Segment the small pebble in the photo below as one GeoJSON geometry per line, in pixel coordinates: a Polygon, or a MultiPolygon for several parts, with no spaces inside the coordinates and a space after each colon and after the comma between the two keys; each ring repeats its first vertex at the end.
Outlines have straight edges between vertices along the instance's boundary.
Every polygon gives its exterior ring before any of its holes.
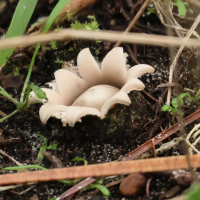
{"type": "Polygon", "coordinates": [[[123,194],[125,196],[136,196],[140,194],[141,192],[145,192],[145,188],[148,178],[146,177],[141,173],[135,173],[128,175],[121,183],[119,189],[122,195],[123,194]]]}

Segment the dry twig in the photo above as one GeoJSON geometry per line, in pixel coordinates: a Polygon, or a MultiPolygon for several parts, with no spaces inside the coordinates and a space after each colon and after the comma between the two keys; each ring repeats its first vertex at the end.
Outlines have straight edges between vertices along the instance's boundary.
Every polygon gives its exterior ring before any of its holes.
{"type": "MultiPolygon", "coordinates": [[[[100,164],[96,164],[84,166],[79,166],[67,168],[54,169],[37,171],[31,172],[25,172],[12,174],[0,175],[0,185],[18,183],[45,181],[59,180],[66,179],[72,179],[84,177],[92,177],[105,176],[121,174],[127,174],[137,172],[151,172],[167,170],[178,169],[183,168],[187,168],[188,166],[185,156],[171,156],[173,157],[152,158],[150,159],[121,162],[109,163],[100,164]]],[[[190,158],[192,167],[200,167],[200,155],[191,155],[190,158]]]]}
{"type": "Polygon", "coordinates": [[[191,38],[187,40],[183,40],[183,39],[177,37],[167,36],[157,35],[153,35],[137,33],[131,33],[121,34],[121,32],[115,31],[92,31],[74,30],[69,29],[65,30],[60,30],[59,32],[55,32],[46,34],[42,34],[26,36],[17,37],[0,40],[0,49],[4,49],[16,47],[21,46],[27,46],[42,42],[47,42],[53,40],[63,40],[71,38],[76,38],[92,40],[98,40],[114,42],[121,40],[121,41],[129,43],[145,44],[150,45],[155,45],[159,46],[163,45],[168,46],[177,46],[184,45],[189,47],[192,46],[200,47],[200,43],[198,39],[191,38]]]}
{"type": "MultiPolygon", "coordinates": [[[[127,32],[131,32],[130,31],[138,20],[139,18],[143,13],[146,8],[150,2],[152,0],[146,0],[145,2],[140,9],[131,22],[123,33],[124,34],[126,34],[127,32]]],[[[116,47],[121,46],[119,45],[123,42],[119,40],[115,45],[114,47],[116,47]]]]}
{"type": "MultiPolygon", "coordinates": [[[[173,74],[176,64],[181,53],[185,46],[186,45],[182,44],[179,49],[175,57],[173,62],[170,67],[169,82],[170,83],[172,83],[173,74]]],[[[196,28],[200,21],[200,13],[194,22],[191,28],[188,32],[185,38],[184,39],[185,41],[189,39],[191,37],[192,33],[196,28]]],[[[171,87],[169,87],[168,90],[167,100],[166,104],[169,105],[170,105],[171,93],[171,87]]]]}
{"type": "Polygon", "coordinates": [[[16,165],[21,166],[23,165],[17,161],[13,158],[11,157],[6,153],[0,149],[0,153],[5,156],[7,157],[13,162],[14,162],[16,165]]]}

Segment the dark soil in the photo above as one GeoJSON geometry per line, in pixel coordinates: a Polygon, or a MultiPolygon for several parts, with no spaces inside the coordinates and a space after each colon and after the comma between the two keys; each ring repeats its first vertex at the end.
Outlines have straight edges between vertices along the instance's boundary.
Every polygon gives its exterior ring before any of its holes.
{"type": "MultiPolygon", "coordinates": [[[[131,67],[138,63],[147,63],[155,68],[155,74],[146,74],[139,78],[145,83],[145,92],[131,92],[129,95],[133,103],[128,107],[121,105],[117,105],[112,109],[104,120],[91,116],[84,117],[81,123],[76,123],[75,128],[67,127],[63,127],[60,121],[53,118],[49,119],[47,125],[43,125],[40,121],[38,112],[41,105],[35,104],[27,111],[16,115],[1,123],[0,127],[3,131],[3,136],[2,141],[13,138],[21,138],[15,143],[1,145],[1,149],[23,165],[37,164],[36,161],[42,142],[40,138],[37,134],[39,133],[46,137],[48,145],[55,143],[58,144],[57,150],[47,150],[61,159],[63,165],[69,167],[84,164],[81,162],[75,162],[71,160],[77,157],[87,159],[88,164],[103,163],[113,161],[118,159],[147,141],[169,126],[169,123],[175,123],[169,113],[162,112],[161,108],[166,99],[166,95],[165,88],[157,88],[157,85],[168,82],[169,69],[170,63],[169,49],[166,47],[132,44],[122,44],[124,51],[129,54],[128,63],[131,67]],[[157,99],[162,96],[162,101],[154,101],[151,96],[157,99]]],[[[57,69],[61,68],[61,64],[54,62],[58,59],[64,61],[76,60],[79,51],[85,47],[89,47],[95,58],[101,61],[108,51],[112,49],[115,44],[108,42],[103,42],[99,43],[88,41],[73,40],[60,42],[59,41],[57,50],[52,50],[47,43],[40,53],[36,61],[30,82],[39,86],[43,86],[48,82],[54,79],[54,73],[57,69]],[[97,56],[94,51],[98,49],[100,53],[97,56]],[[69,47],[73,47],[73,52],[69,51],[69,47]]],[[[136,1],[109,0],[107,1],[101,1],[88,10],[78,16],[77,19],[81,21],[87,20],[86,15],[95,15],[96,18],[100,25],[100,29],[124,31],[128,25],[140,8],[140,4],[133,10],[128,2],[132,2],[134,6],[136,1]]],[[[44,200],[57,197],[71,187],[55,181],[53,182],[39,183],[35,185],[25,185],[15,189],[11,189],[0,193],[0,199],[4,200],[31,199],[37,194],[38,199],[44,200]]],[[[176,82],[181,84],[183,88],[187,88],[198,91],[200,82],[197,76],[197,67],[198,61],[195,57],[196,50],[188,49],[184,49],[176,67],[176,82]]],[[[166,34],[165,28],[160,22],[156,14],[146,15],[146,11],[136,24],[132,31],[153,34],[166,34]]],[[[174,181],[170,182],[169,178],[159,175],[148,174],[152,179],[149,189],[150,199],[156,200],[176,185],[174,181]]],[[[2,72],[2,76],[11,72],[14,66],[20,68],[20,75],[24,80],[28,69],[24,66],[29,65],[33,50],[27,49],[23,51],[26,56],[11,58],[2,72]]],[[[36,21],[38,17],[49,15],[57,1],[46,1],[39,1],[31,22],[36,21]]],[[[119,191],[119,184],[110,188],[111,196],[107,199],[144,199],[148,199],[144,190],[138,197],[134,197],[128,198],[121,195],[119,191]]],[[[15,105],[1,97],[0,100],[0,110],[7,114],[11,113],[15,109],[15,105]]],[[[5,11],[0,14],[1,21],[0,28],[7,29],[12,15],[5,11]]],[[[103,199],[102,193],[94,194],[86,192],[76,194],[82,199],[103,199]]],[[[181,143],[175,148],[168,151],[160,156],[167,156],[183,154],[181,143]]],[[[0,154],[0,168],[17,165],[4,156],[0,154]]],[[[48,169],[55,168],[56,162],[53,163],[45,156],[40,165],[48,169]]],[[[15,98],[19,98],[22,86],[19,89],[7,87],[7,92],[15,98]]],[[[184,106],[185,117],[198,109],[198,102],[197,105],[184,106]]],[[[190,20],[178,19],[184,23],[186,28],[191,26],[192,22],[190,20]]],[[[122,177],[120,176],[114,178],[106,179],[104,185],[110,182],[118,180],[122,177]]],[[[167,142],[180,135],[177,133],[162,143],[167,142]]],[[[12,14],[17,3],[13,3],[10,11],[12,14]]],[[[1,172],[0,173],[16,173],[16,171],[1,172]]],[[[177,90],[173,90],[173,95],[177,96],[177,90]]],[[[186,188],[181,188],[180,192],[174,195],[179,194],[186,188]]],[[[75,195],[73,199],[79,198],[75,195]]],[[[196,17],[194,14],[189,17],[196,17]]],[[[69,27],[68,23],[65,28],[69,27]]]]}

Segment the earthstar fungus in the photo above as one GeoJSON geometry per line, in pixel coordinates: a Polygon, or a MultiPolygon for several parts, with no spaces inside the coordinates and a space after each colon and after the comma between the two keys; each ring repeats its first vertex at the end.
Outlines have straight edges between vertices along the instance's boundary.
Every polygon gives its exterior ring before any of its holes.
{"type": "MultiPolygon", "coordinates": [[[[144,64],[137,65],[127,70],[126,62],[126,58],[121,47],[118,47],[113,49],[106,55],[101,64],[97,63],[91,54],[88,48],[83,49],[79,54],[77,60],[77,65],[81,78],[66,69],[60,69],[55,72],[55,82],[53,84],[52,90],[47,88],[43,89],[49,101],[45,103],[43,99],[42,101],[44,104],[40,109],[39,113],[41,121],[46,124],[48,119],[52,116],[62,120],[63,125],[69,124],[73,128],[76,122],[81,122],[81,118],[86,115],[95,115],[103,119],[106,115],[110,108],[117,104],[130,105],[131,101],[127,94],[133,90],[142,90],[146,86],[137,78],[145,73],[154,73],[154,68],[148,65],[144,64]]],[[[41,101],[32,92],[28,102],[30,104],[37,100],[41,101]]]]}

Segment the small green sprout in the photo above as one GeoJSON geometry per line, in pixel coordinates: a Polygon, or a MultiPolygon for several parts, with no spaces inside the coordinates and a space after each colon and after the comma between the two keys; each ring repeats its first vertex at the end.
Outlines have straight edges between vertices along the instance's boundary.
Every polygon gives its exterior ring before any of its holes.
{"type": "Polygon", "coordinates": [[[167,111],[172,112],[172,113],[174,117],[178,115],[178,114],[180,115],[184,115],[184,113],[179,109],[177,108],[183,105],[184,104],[183,102],[183,98],[187,96],[191,102],[192,100],[192,98],[190,94],[188,93],[184,93],[175,98],[171,101],[172,106],[168,105],[163,105],[161,110],[163,111],[167,111]]]}
{"type": "Polygon", "coordinates": [[[44,153],[43,155],[42,151],[46,151],[47,147],[47,142],[46,138],[42,135],[38,133],[38,134],[35,135],[39,136],[43,143],[42,146],[41,145],[36,161],[38,161],[36,162],[40,164],[42,161],[44,157],[44,153]]]}
{"type": "Polygon", "coordinates": [[[97,56],[100,52],[100,50],[98,49],[97,50],[96,48],[95,53],[97,56]]]}
{"type": "Polygon", "coordinates": [[[149,15],[154,13],[155,15],[156,13],[156,11],[155,10],[151,8],[147,8],[147,10],[148,10],[146,14],[149,15]]]}
{"type": "Polygon", "coordinates": [[[74,161],[83,161],[84,163],[84,165],[88,165],[88,161],[86,159],[82,158],[75,158],[71,160],[74,161]]]}
{"type": "Polygon", "coordinates": [[[52,50],[57,50],[58,49],[57,46],[57,42],[56,41],[52,41],[48,44],[50,45],[52,50]]]}
{"type": "Polygon", "coordinates": [[[163,105],[161,110],[163,111],[167,111],[172,112],[172,113],[174,117],[179,114],[182,115],[184,115],[184,113],[180,110],[177,108],[183,105],[184,104],[183,101],[184,98],[187,97],[187,101],[189,101],[189,103],[193,103],[192,102],[196,103],[200,98],[200,89],[199,89],[194,97],[193,97],[188,93],[183,93],[177,97],[172,100],[171,102],[172,106],[168,105],[163,105]]]}
{"type": "Polygon", "coordinates": [[[70,12],[68,13],[67,14],[67,19],[69,22],[72,18],[72,13],[70,12]]]}
{"type": "Polygon", "coordinates": [[[96,39],[96,44],[101,43],[103,41],[97,40],[96,39]]]}
{"type": "Polygon", "coordinates": [[[47,146],[47,149],[51,150],[49,149],[53,150],[57,149],[58,144],[54,143],[51,145],[47,146]]]}
{"type": "Polygon", "coordinates": [[[14,76],[19,76],[19,68],[17,67],[16,66],[13,70],[14,76]]]}
{"type": "Polygon", "coordinates": [[[183,1],[181,0],[176,0],[176,3],[178,4],[176,4],[178,8],[178,12],[180,17],[184,18],[186,15],[187,10],[183,1]]]}
{"type": "Polygon", "coordinates": [[[72,29],[83,30],[99,30],[99,26],[98,22],[97,22],[95,17],[93,16],[89,16],[87,17],[93,21],[89,22],[82,23],[77,20],[73,23],[72,22],[71,27],[72,29]]]}
{"type": "Polygon", "coordinates": [[[71,47],[67,50],[70,51],[72,52],[74,50],[73,47],[71,47]]]}
{"type": "Polygon", "coordinates": [[[55,62],[56,63],[62,64],[64,62],[58,58],[57,59],[55,62]]]}

